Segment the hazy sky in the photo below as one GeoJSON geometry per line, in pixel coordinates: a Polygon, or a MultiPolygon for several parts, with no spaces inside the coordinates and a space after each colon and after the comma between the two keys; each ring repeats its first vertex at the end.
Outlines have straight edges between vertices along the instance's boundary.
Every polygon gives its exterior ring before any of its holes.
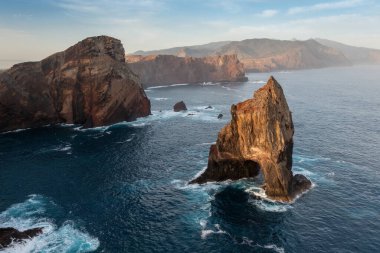
{"type": "Polygon", "coordinates": [[[251,38],[304,39],[319,37],[335,40],[353,45],[380,48],[380,0],[307,0],[302,1],[288,0],[149,0],[11,0],[0,0],[0,60],[38,60],[58,51],[63,50],[88,36],[109,35],[121,39],[127,52],[132,52],[140,49],[145,50],[166,48],[175,46],[199,44],[215,41],[228,40],[239,40],[251,38]]]}

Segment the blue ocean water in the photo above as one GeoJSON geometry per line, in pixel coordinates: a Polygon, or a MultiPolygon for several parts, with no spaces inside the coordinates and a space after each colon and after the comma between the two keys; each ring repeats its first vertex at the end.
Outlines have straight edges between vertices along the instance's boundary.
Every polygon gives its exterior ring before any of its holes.
{"type": "Polygon", "coordinates": [[[81,131],[77,126],[56,126],[0,134],[0,227],[12,226],[21,229],[43,226],[45,233],[24,244],[9,248],[5,252],[258,252],[378,252],[380,248],[380,66],[374,67],[354,67],[272,73],[282,86],[293,114],[295,129],[294,172],[306,174],[312,181],[315,187],[291,204],[274,203],[255,199],[250,192],[258,190],[260,178],[189,186],[187,182],[206,167],[209,145],[215,141],[219,130],[228,122],[230,105],[252,96],[253,92],[265,83],[270,74],[249,74],[249,82],[241,84],[177,85],[146,90],[152,102],[153,116],[133,122],[81,131]],[[183,99],[190,110],[186,113],[174,113],[171,109],[174,103],[183,99]],[[222,120],[217,119],[218,113],[225,114],[222,120]],[[214,109],[205,109],[210,104],[214,109]]]}

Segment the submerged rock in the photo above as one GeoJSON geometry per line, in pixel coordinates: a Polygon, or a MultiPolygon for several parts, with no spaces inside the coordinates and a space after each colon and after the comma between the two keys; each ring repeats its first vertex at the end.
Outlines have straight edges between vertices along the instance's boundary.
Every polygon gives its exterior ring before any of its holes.
{"type": "Polygon", "coordinates": [[[281,87],[273,77],[270,77],[269,81],[261,88],[255,92],[254,97],[231,107],[231,112],[232,118],[230,123],[228,124],[219,132],[216,144],[211,146],[209,156],[207,169],[199,177],[194,179],[189,183],[204,183],[210,181],[220,181],[228,179],[236,179],[256,176],[261,169],[264,176],[265,183],[264,188],[267,196],[275,200],[284,201],[288,202],[295,198],[297,194],[301,193],[310,188],[311,182],[305,177],[301,175],[293,176],[291,169],[292,165],[293,138],[294,128],[290,111],[281,87]]]}
{"type": "Polygon", "coordinates": [[[206,108],[205,106],[205,109],[212,109],[214,108],[210,105],[209,104],[206,108]]]}
{"type": "Polygon", "coordinates": [[[223,114],[219,114],[217,117],[218,119],[222,119],[223,118],[223,114]]]}
{"type": "Polygon", "coordinates": [[[10,227],[5,227],[7,228],[0,228],[0,249],[8,247],[12,242],[20,242],[27,239],[30,239],[38,235],[43,233],[43,228],[34,228],[23,231],[20,231],[14,228],[10,227]]]}
{"type": "Polygon", "coordinates": [[[23,128],[37,127],[49,124],[64,123],[85,125],[85,127],[93,127],[112,124],[122,121],[131,121],[150,114],[150,102],[146,95],[138,78],[129,68],[125,61],[124,49],[119,39],[104,36],[88,38],[62,52],[57,53],[38,62],[30,62],[18,64],[0,74],[0,132],[23,128]]]}
{"type": "Polygon", "coordinates": [[[183,101],[179,101],[181,102],[177,102],[173,107],[173,109],[175,112],[186,111],[187,109],[187,108],[184,102],[183,101]]]}

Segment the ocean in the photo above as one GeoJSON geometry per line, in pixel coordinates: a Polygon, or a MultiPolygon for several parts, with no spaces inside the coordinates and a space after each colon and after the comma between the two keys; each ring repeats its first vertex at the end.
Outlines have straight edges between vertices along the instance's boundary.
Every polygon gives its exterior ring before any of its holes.
{"type": "Polygon", "coordinates": [[[361,66],[284,72],[248,74],[249,81],[245,83],[215,83],[165,86],[145,90],[152,102],[152,115],[132,122],[84,130],[76,126],[65,125],[23,130],[0,134],[0,227],[11,226],[21,230],[36,227],[44,227],[44,233],[21,245],[17,245],[1,252],[305,252],[379,252],[380,245],[380,66],[361,66]],[[218,132],[230,119],[230,105],[250,98],[255,90],[264,85],[271,74],[282,86],[293,116],[295,128],[293,162],[293,173],[302,173],[312,180],[314,187],[290,205],[256,199],[250,192],[259,190],[260,177],[202,185],[187,185],[188,181],[207,166],[209,146],[216,141],[218,132]],[[172,106],[182,99],[190,110],[178,113],[172,112],[172,106]],[[216,119],[219,113],[225,116],[221,119],[216,119]]]}

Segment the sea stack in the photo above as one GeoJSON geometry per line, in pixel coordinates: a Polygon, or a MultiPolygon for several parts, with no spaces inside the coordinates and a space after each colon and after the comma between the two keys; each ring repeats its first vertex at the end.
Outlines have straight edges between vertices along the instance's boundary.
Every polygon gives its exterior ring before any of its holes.
{"type": "Polygon", "coordinates": [[[41,61],[16,64],[10,69],[0,74],[0,132],[23,128],[31,128],[51,124],[63,123],[84,125],[86,127],[93,127],[112,124],[122,121],[132,121],[139,117],[150,115],[150,102],[146,95],[138,78],[129,68],[125,61],[125,52],[120,40],[107,36],[89,37],[62,52],[50,56],[41,61]]]}
{"type": "Polygon", "coordinates": [[[189,183],[205,183],[209,181],[223,181],[229,179],[235,180],[246,177],[254,177],[262,170],[265,182],[262,187],[268,197],[274,200],[286,202],[290,202],[299,194],[311,187],[311,181],[302,175],[293,175],[292,170],[292,159],[294,126],[292,120],[292,116],[282,89],[278,82],[271,76],[266,85],[255,92],[253,98],[247,100],[231,107],[231,122],[222,128],[218,135],[217,143],[210,146],[210,150],[207,169],[200,175],[189,183]]]}

